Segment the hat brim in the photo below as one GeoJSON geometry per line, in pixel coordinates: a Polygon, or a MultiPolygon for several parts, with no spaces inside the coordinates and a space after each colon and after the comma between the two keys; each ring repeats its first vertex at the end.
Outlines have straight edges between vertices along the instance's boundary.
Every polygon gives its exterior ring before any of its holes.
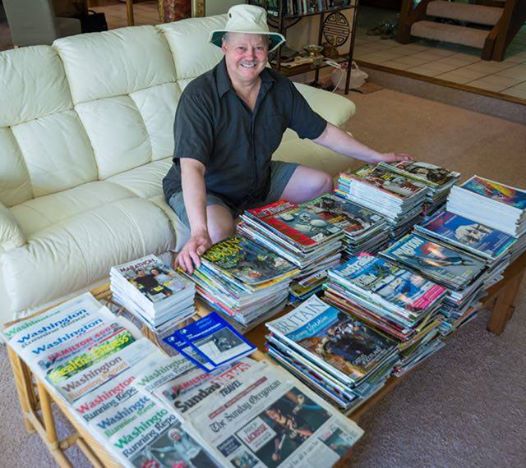
{"type": "Polygon", "coordinates": [[[215,30],[210,33],[209,42],[219,47],[223,46],[222,45],[222,39],[224,35],[228,32],[235,32],[249,34],[254,34],[265,35],[269,37],[270,44],[269,45],[269,52],[273,51],[285,42],[285,37],[278,33],[270,32],[266,33],[264,32],[242,31],[231,31],[219,30],[215,30]]]}

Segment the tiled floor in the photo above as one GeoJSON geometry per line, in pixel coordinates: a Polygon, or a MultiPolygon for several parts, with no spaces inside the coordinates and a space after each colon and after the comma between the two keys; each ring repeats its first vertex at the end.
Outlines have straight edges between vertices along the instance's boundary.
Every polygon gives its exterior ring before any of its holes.
{"type": "MultiPolygon", "coordinates": [[[[383,39],[379,36],[367,35],[371,25],[371,20],[361,23],[359,15],[357,33],[354,52],[354,58],[363,62],[379,65],[397,70],[402,70],[421,75],[464,85],[475,88],[515,97],[526,100],[526,26],[519,32],[508,48],[504,61],[500,62],[480,60],[480,50],[462,46],[418,39],[409,44],[401,44],[392,39],[383,39]]],[[[366,13],[370,14],[370,9],[364,7],[366,13]]]]}

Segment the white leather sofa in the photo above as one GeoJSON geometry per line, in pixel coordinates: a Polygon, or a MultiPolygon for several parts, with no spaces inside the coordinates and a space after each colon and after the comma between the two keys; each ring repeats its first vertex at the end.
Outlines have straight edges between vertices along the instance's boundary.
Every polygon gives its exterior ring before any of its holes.
{"type": "MultiPolygon", "coordinates": [[[[180,246],[188,235],[163,199],[161,180],[170,167],[173,150],[173,122],[179,96],[190,81],[216,64],[222,57],[221,51],[207,42],[209,31],[224,26],[226,15],[191,19],[165,25],[135,27],[58,39],[53,45],[21,48],[0,53],[0,322],[8,321],[85,289],[107,277],[111,266],[151,253],[158,254],[180,246]]],[[[302,141],[289,130],[275,156],[283,160],[294,160],[336,173],[348,166],[349,161],[308,141],[302,141]]],[[[348,99],[303,85],[297,86],[315,109],[333,124],[342,125],[354,112],[354,106],[348,99]]]]}

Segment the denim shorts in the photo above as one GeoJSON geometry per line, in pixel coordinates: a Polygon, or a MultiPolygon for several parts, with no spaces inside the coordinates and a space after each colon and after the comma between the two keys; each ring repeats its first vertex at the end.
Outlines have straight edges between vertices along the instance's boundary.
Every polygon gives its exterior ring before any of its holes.
{"type": "MultiPolygon", "coordinates": [[[[271,161],[271,182],[269,192],[265,200],[259,202],[253,206],[247,208],[254,208],[258,206],[262,206],[279,200],[287,184],[298,166],[298,164],[279,161],[271,161]]],[[[189,223],[184,203],[182,191],[172,195],[168,203],[183,224],[189,227],[189,223]]],[[[242,211],[231,207],[222,199],[218,195],[207,193],[207,206],[214,205],[219,205],[223,206],[229,210],[234,218],[240,215],[242,211]]]]}

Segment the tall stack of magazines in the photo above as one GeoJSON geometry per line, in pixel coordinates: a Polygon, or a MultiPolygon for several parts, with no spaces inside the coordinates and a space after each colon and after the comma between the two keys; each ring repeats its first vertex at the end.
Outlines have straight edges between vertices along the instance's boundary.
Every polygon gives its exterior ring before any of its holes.
{"type": "MultiPolygon", "coordinates": [[[[443,333],[449,333],[473,317],[479,308],[479,302],[485,294],[485,284],[491,277],[485,262],[474,255],[466,253],[460,249],[451,247],[437,241],[429,240],[417,234],[409,234],[404,237],[379,254],[410,269],[419,273],[423,276],[447,288],[448,292],[440,311],[446,318],[442,326],[443,333]]],[[[490,274],[497,275],[500,273],[495,271],[490,274]]]]}
{"type": "Polygon", "coordinates": [[[422,183],[391,171],[380,165],[366,165],[354,172],[345,172],[340,174],[336,190],[341,195],[357,203],[375,211],[386,217],[391,225],[392,236],[396,238],[408,231],[421,215],[424,209],[424,204],[428,196],[428,187],[422,183]]]}
{"type": "Polygon", "coordinates": [[[356,407],[383,387],[399,358],[397,344],[395,340],[374,330],[345,312],[327,304],[316,296],[312,296],[289,313],[275,320],[265,323],[270,333],[267,337],[267,343],[269,354],[293,374],[324,395],[343,410],[348,411],[356,407]]]}
{"type": "Polygon", "coordinates": [[[234,236],[214,245],[201,256],[201,264],[189,277],[196,285],[197,292],[201,299],[207,303],[214,309],[223,312],[226,316],[234,319],[233,323],[240,331],[244,332],[273,315],[284,307],[287,300],[290,281],[298,272],[294,265],[272,251],[257,243],[240,236],[234,236]]]}
{"type": "Polygon", "coordinates": [[[424,185],[428,188],[426,201],[424,205],[424,214],[430,215],[445,202],[452,187],[460,177],[460,173],[443,168],[427,162],[409,161],[400,161],[393,163],[380,163],[380,165],[390,171],[416,181],[424,185]]]}
{"type": "Polygon", "coordinates": [[[303,298],[320,289],[324,279],[324,274],[326,269],[339,263],[341,252],[344,248],[343,242],[344,234],[341,228],[318,215],[312,207],[294,204],[281,200],[259,208],[247,210],[240,216],[242,221],[238,226],[238,231],[245,236],[266,247],[293,263],[300,271],[297,280],[296,294],[303,298]]]}
{"type": "Polygon", "coordinates": [[[362,251],[374,253],[385,247],[390,239],[389,233],[387,228],[388,224],[384,217],[369,209],[363,206],[341,197],[334,193],[327,193],[313,200],[306,202],[300,206],[309,208],[326,221],[341,228],[345,234],[344,241],[345,248],[344,252],[350,256],[362,251]]]}
{"type": "Polygon", "coordinates": [[[114,301],[121,305],[149,328],[156,333],[162,334],[170,330],[178,323],[192,316],[195,311],[194,305],[195,289],[193,283],[189,281],[166,265],[156,255],[150,255],[127,263],[112,267],[110,273],[111,289],[114,301]]]}
{"type": "Polygon", "coordinates": [[[519,256],[526,250],[526,190],[503,184],[475,175],[461,185],[453,188],[447,202],[447,210],[494,229],[501,231],[518,239],[511,251],[511,262],[519,256]]]}
{"type": "Polygon", "coordinates": [[[441,286],[393,263],[366,253],[362,253],[343,264],[329,271],[329,280],[326,286],[325,299],[365,323],[370,327],[397,340],[402,359],[397,368],[398,375],[406,371],[442,347],[439,330],[442,320],[438,314],[447,290],[441,286]]]}

